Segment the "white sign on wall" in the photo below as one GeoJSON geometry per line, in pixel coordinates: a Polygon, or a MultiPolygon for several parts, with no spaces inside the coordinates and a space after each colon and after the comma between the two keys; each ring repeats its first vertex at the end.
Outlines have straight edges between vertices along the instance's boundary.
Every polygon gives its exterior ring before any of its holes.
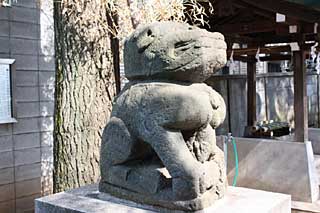
{"type": "Polygon", "coordinates": [[[12,69],[11,71],[12,65],[15,61],[14,59],[0,59],[0,124],[7,123],[12,123],[17,121],[13,118],[12,93],[12,69]]]}
{"type": "Polygon", "coordinates": [[[6,64],[0,64],[0,120],[7,120],[11,118],[12,117],[11,110],[11,85],[10,74],[10,65],[6,64]]]}
{"type": "Polygon", "coordinates": [[[0,7],[2,3],[2,7],[3,6],[7,7],[12,6],[12,0],[3,0],[1,1],[0,2],[3,2],[1,3],[0,3],[0,7]]]}

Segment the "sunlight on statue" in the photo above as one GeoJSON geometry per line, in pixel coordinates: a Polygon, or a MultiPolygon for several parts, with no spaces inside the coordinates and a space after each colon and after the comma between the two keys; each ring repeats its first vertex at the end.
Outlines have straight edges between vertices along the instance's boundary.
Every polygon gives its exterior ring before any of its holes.
{"type": "Polygon", "coordinates": [[[124,52],[125,74],[129,81],[115,101],[111,118],[104,131],[101,152],[101,179],[99,190],[123,198],[142,203],[159,206],[170,209],[194,211],[208,207],[224,195],[227,184],[225,172],[223,153],[216,145],[215,130],[225,119],[226,107],[223,98],[214,90],[202,82],[226,64],[226,46],[223,36],[219,33],[213,33],[187,24],[172,22],[156,22],[137,29],[125,42],[124,52]]]}

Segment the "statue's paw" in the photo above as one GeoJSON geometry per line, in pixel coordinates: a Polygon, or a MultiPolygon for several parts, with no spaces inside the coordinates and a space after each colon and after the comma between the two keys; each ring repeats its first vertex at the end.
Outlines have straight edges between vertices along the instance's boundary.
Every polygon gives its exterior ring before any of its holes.
{"type": "Polygon", "coordinates": [[[210,190],[216,186],[222,181],[220,180],[224,181],[225,173],[224,167],[223,164],[219,164],[215,161],[207,161],[202,165],[204,173],[202,177],[203,177],[203,180],[200,182],[203,184],[202,191],[203,189],[202,193],[206,192],[206,191],[210,190]]]}
{"type": "Polygon", "coordinates": [[[226,184],[226,176],[224,162],[223,152],[217,148],[214,153],[214,157],[210,160],[203,163],[197,161],[193,162],[196,164],[189,168],[194,168],[192,169],[180,171],[178,176],[173,177],[172,184],[172,188],[174,196],[177,200],[191,200],[201,196],[205,193],[209,191],[218,194],[223,194],[226,184]]]}
{"type": "Polygon", "coordinates": [[[200,166],[196,168],[196,169],[192,175],[192,177],[188,177],[186,176],[177,178],[173,178],[173,190],[175,197],[179,200],[191,200],[196,198],[200,196],[204,193],[209,189],[211,189],[216,181],[214,179],[216,178],[209,177],[212,173],[209,174],[204,166],[200,165],[200,166]]]}
{"type": "Polygon", "coordinates": [[[219,126],[224,122],[226,115],[226,106],[223,97],[219,94],[215,92],[215,93],[210,96],[211,105],[213,110],[212,111],[212,119],[210,123],[210,124],[213,128],[217,128],[219,126]]]}
{"type": "Polygon", "coordinates": [[[200,193],[199,184],[199,179],[197,180],[192,178],[188,178],[182,177],[184,178],[174,178],[173,181],[173,191],[175,199],[180,200],[190,200],[194,199],[198,197],[200,193]]]}

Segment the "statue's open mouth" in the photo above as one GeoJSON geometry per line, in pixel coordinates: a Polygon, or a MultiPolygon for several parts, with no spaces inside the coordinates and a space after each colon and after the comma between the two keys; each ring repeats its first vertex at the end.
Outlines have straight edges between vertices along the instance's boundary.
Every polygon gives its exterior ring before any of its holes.
{"type": "Polygon", "coordinates": [[[197,43],[193,40],[190,40],[186,41],[180,41],[176,43],[175,44],[175,49],[181,51],[185,51],[191,48],[195,47],[195,43],[197,43]]]}
{"type": "Polygon", "coordinates": [[[197,48],[201,48],[202,47],[196,44],[200,42],[198,42],[195,40],[189,40],[185,41],[180,41],[176,43],[175,42],[174,49],[174,56],[176,57],[180,57],[184,55],[185,54],[189,54],[189,51],[191,51],[197,48]]]}

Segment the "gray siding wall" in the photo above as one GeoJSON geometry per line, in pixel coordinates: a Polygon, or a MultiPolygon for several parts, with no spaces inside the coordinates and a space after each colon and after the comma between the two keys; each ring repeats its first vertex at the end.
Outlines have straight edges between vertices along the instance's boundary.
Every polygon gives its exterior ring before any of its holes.
{"type": "MultiPolygon", "coordinates": [[[[293,75],[289,73],[281,73],[279,74],[263,74],[257,76],[256,89],[257,93],[256,97],[257,111],[257,121],[269,120],[280,121],[285,121],[290,123],[293,128],[294,126],[294,92],[293,75]]],[[[243,136],[247,118],[247,83],[245,75],[233,75],[225,76],[216,76],[208,80],[208,84],[222,94],[226,103],[228,112],[225,121],[217,130],[217,134],[226,134],[231,131],[234,136],[240,137],[243,136]]],[[[319,101],[320,99],[318,90],[320,85],[319,79],[319,75],[315,74],[308,74],[307,79],[307,86],[309,121],[309,126],[314,127],[319,127],[320,122],[319,117],[319,101]]]]}
{"type": "Polygon", "coordinates": [[[36,0],[19,0],[10,8],[6,8],[0,7],[0,58],[11,58],[16,59],[16,83],[15,88],[17,93],[16,100],[17,118],[18,122],[14,124],[0,124],[0,213],[21,212],[32,212],[34,199],[44,194],[50,193],[52,189],[52,147],[53,143],[52,134],[53,129],[54,87],[55,66],[54,68],[53,24],[52,9],[49,1],[42,1],[41,7],[36,0]]]}

